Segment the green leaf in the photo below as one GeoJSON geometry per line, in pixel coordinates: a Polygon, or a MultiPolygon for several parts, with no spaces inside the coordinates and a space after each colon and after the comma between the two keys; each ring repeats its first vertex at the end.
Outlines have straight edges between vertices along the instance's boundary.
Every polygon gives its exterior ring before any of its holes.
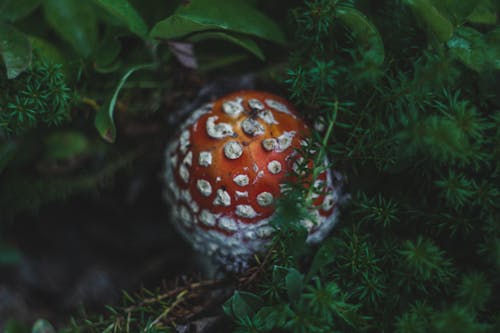
{"type": "Polygon", "coordinates": [[[0,18],[4,19],[4,20],[12,22],[20,19],[25,17],[37,8],[40,4],[41,0],[0,0],[0,18]]]}
{"type": "Polygon", "coordinates": [[[441,42],[446,42],[452,37],[454,29],[453,24],[428,0],[405,0],[406,3],[411,6],[412,9],[416,15],[418,17],[422,20],[429,32],[437,38],[441,42]]]}
{"type": "Polygon", "coordinates": [[[0,53],[7,71],[7,78],[10,79],[16,78],[19,74],[26,70],[30,64],[32,53],[32,47],[27,37],[10,25],[5,23],[0,22],[0,53]]]}
{"type": "Polygon", "coordinates": [[[274,265],[272,269],[272,283],[277,286],[283,285],[284,288],[284,283],[286,276],[288,273],[288,267],[276,265],[274,265]]]}
{"type": "Polygon", "coordinates": [[[181,5],[173,15],[157,23],[153,28],[150,34],[152,38],[165,39],[169,39],[180,38],[193,33],[209,30],[222,30],[228,32],[235,32],[254,36],[281,44],[285,44],[285,36],[273,20],[266,16],[246,2],[242,0],[224,1],[226,0],[192,0],[181,5]]]}
{"type": "Polygon", "coordinates": [[[202,40],[213,39],[219,39],[228,41],[240,46],[245,49],[252,53],[256,56],[261,60],[265,60],[265,57],[262,51],[257,44],[257,43],[247,36],[240,34],[230,34],[223,32],[201,32],[203,33],[198,33],[187,39],[192,42],[197,42],[202,40]]]}
{"type": "Polygon", "coordinates": [[[284,237],[283,242],[289,251],[289,255],[296,257],[300,256],[304,252],[307,247],[306,242],[308,235],[307,229],[300,224],[297,228],[288,230],[286,232],[286,237],[284,237]]]}
{"type": "Polygon", "coordinates": [[[452,39],[449,40],[447,44],[451,53],[455,55],[458,59],[468,67],[478,72],[482,72],[491,69],[500,69],[500,29],[497,29],[485,35],[472,28],[466,27],[460,27],[456,32],[452,39]]]}
{"type": "Polygon", "coordinates": [[[482,0],[474,9],[471,14],[467,17],[467,21],[471,23],[479,24],[492,25],[496,24],[498,18],[497,13],[495,6],[491,0],[482,0]]]}
{"type": "Polygon", "coordinates": [[[287,304],[278,304],[280,305],[262,307],[255,315],[252,320],[255,326],[260,329],[266,331],[271,331],[275,328],[281,328],[286,324],[290,310],[287,304]]]}
{"type": "Polygon", "coordinates": [[[32,328],[32,333],[54,333],[56,332],[53,326],[47,320],[43,319],[37,319],[32,328]]]}
{"type": "Polygon", "coordinates": [[[120,61],[119,56],[122,49],[122,45],[119,38],[122,34],[115,29],[108,29],[108,30],[103,38],[99,43],[93,55],[94,61],[94,65],[97,72],[103,73],[107,73],[115,71],[119,68],[122,62],[120,61]]]}
{"type": "Polygon", "coordinates": [[[60,37],[74,48],[80,56],[86,57],[91,54],[97,42],[98,30],[98,26],[95,11],[89,2],[77,0],[44,0],[43,7],[46,20],[52,28],[60,37]]]}
{"type": "Polygon", "coordinates": [[[53,45],[47,41],[41,38],[34,36],[28,36],[33,48],[36,52],[36,54],[41,56],[45,61],[55,64],[65,64],[66,60],[59,50],[53,45]]]}
{"type": "Polygon", "coordinates": [[[204,73],[212,71],[216,71],[220,68],[227,67],[241,61],[248,60],[250,55],[247,53],[243,53],[226,53],[223,55],[217,54],[219,55],[213,55],[209,56],[205,55],[200,55],[196,58],[199,61],[198,70],[200,73],[204,73]]]}
{"type": "Polygon", "coordinates": [[[100,108],[96,115],[95,119],[94,124],[96,128],[102,137],[107,141],[111,143],[115,142],[116,136],[116,127],[114,121],[114,110],[119,93],[128,78],[135,72],[142,69],[153,69],[155,64],[141,64],[143,65],[138,65],[131,68],[124,74],[110,99],[100,108]]]}
{"type": "Polygon", "coordinates": [[[139,14],[131,5],[127,0],[94,0],[94,2],[103,8],[111,14],[117,18],[127,26],[129,30],[145,40],[147,37],[148,29],[146,24],[142,17],[139,14]]]}
{"type": "Polygon", "coordinates": [[[354,8],[345,6],[338,6],[336,10],[336,15],[351,31],[354,37],[364,50],[369,51],[365,53],[371,56],[373,62],[377,65],[381,65],[385,58],[383,42],[378,30],[363,13],[354,8]]]}
{"type": "Polygon", "coordinates": [[[285,281],[286,288],[288,296],[291,301],[295,302],[299,301],[302,294],[303,284],[303,277],[298,270],[294,268],[290,268],[286,276],[285,281]]]}
{"type": "Polygon", "coordinates": [[[433,6],[439,10],[441,14],[448,18],[452,22],[457,26],[463,23],[466,17],[471,14],[471,13],[478,4],[478,0],[430,0],[433,6]]]}
{"type": "Polygon", "coordinates": [[[44,141],[46,151],[45,156],[50,159],[57,160],[65,160],[73,158],[86,152],[89,147],[89,142],[85,135],[76,131],[56,131],[47,136],[44,141]]]}
{"type": "Polygon", "coordinates": [[[335,260],[334,252],[335,254],[335,246],[334,242],[328,240],[324,243],[323,243],[316,253],[314,257],[305,281],[309,281],[322,267],[326,266],[335,260]]]}
{"type": "Polygon", "coordinates": [[[243,319],[247,317],[251,317],[262,305],[263,301],[261,297],[255,294],[248,292],[238,290],[234,292],[233,296],[226,301],[223,305],[223,310],[227,315],[237,319],[243,319]]]}

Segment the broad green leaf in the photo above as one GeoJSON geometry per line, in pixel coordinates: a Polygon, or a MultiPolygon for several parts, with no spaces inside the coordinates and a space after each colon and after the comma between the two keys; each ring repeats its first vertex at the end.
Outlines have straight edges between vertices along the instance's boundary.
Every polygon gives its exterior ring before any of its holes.
{"type": "Polygon", "coordinates": [[[452,39],[449,40],[447,44],[451,53],[455,55],[458,59],[468,67],[478,72],[481,72],[490,69],[500,69],[500,29],[495,30],[486,35],[484,35],[475,29],[467,27],[460,27],[456,32],[452,39]]]}
{"type": "Polygon", "coordinates": [[[100,108],[96,115],[95,119],[94,124],[96,128],[102,137],[107,141],[113,143],[116,138],[116,128],[114,120],[114,110],[119,93],[128,78],[135,72],[142,69],[150,69],[154,68],[154,64],[141,64],[143,65],[138,65],[131,68],[124,74],[110,99],[100,108]]]}
{"type": "Polygon", "coordinates": [[[198,55],[197,59],[199,60],[199,65],[198,72],[204,73],[212,71],[216,71],[217,69],[229,66],[241,61],[249,59],[250,54],[246,53],[227,53],[223,55],[209,56],[198,55]]]}
{"type": "Polygon", "coordinates": [[[455,26],[462,24],[466,17],[471,14],[474,9],[478,4],[478,0],[430,0],[431,4],[444,16],[448,18],[455,26]]]}
{"type": "Polygon", "coordinates": [[[40,55],[45,61],[50,62],[56,64],[65,64],[66,60],[59,50],[53,45],[47,41],[41,38],[34,36],[28,36],[34,50],[36,51],[37,55],[40,55]]]}
{"type": "Polygon", "coordinates": [[[286,323],[289,315],[291,311],[290,310],[288,304],[281,304],[279,305],[262,307],[254,316],[252,321],[256,327],[262,330],[267,331],[271,331],[275,328],[279,328],[283,327],[286,323]]]}
{"type": "Polygon", "coordinates": [[[182,2],[187,0],[179,0],[157,1],[129,0],[128,0],[134,7],[140,9],[140,14],[146,21],[148,25],[153,25],[163,19],[173,14],[182,2]]]}
{"type": "Polygon", "coordinates": [[[288,296],[291,301],[295,302],[299,301],[300,298],[302,293],[303,285],[303,277],[300,273],[299,271],[294,268],[289,268],[287,276],[286,274],[285,283],[288,296]]]}
{"type": "Polygon", "coordinates": [[[223,310],[227,315],[237,319],[243,319],[246,317],[250,317],[262,306],[263,302],[262,298],[259,296],[250,292],[240,291],[236,290],[233,295],[233,296],[226,301],[223,306],[223,310]]]}
{"type": "Polygon", "coordinates": [[[53,326],[47,320],[43,319],[37,319],[34,324],[32,328],[32,333],[56,333],[56,332],[53,326]]]}
{"type": "Polygon", "coordinates": [[[188,39],[188,41],[195,42],[203,40],[212,39],[219,39],[228,41],[240,46],[245,49],[252,53],[256,56],[261,60],[265,60],[265,57],[261,50],[255,41],[248,37],[242,34],[230,34],[223,32],[203,32],[194,35],[188,39]]]}
{"type": "Polygon", "coordinates": [[[428,0],[405,0],[406,3],[411,6],[412,9],[418,18],[420,18],[430,33],[436,37],[440,42],[446,42],[452,37],[454,29],[453,24],[428,0]]]}
{"type": "Polygon", "coordinates": [[[333,252],[335,251],[333,242],[329,241],[325,241],[321,246],[316,253],[314,257],[305,281],[309,281],[322,267],[326,266],[334,261],[335,257],[333,252]]]}
{"type": "Polygon", "coordinates": [[[32,53],[32,47],[27,37],[10,25],[0,21],[0,53],[7,71],[7,78],[10,79],[16,78],[19,74],[26,70],[30,64],[32,53]]]}
{"type": "Polygon", "coordinates": [[[142,17],[139,14],[131,5],[127,0],[94,0],[94,2],[103,8],[111,14],[116,17],[128,27],[130,31],[134,33],[144,39],[147,38],[148,29],[146,24],[142,17]]]}
{"type": "Polygon", "coordinates": [[[284,266],[274,265],[272,271],[272,281],[275,286],[279,286],[282,285],[284,286],[285,279],[287,274],[288,274],[288,268],[284,266]]]}
{"type": "Polygon", "coordinates": [[[380,65],[383,63],[385,55],[383,42],[378,30],[366,16],[355,8],[343,6],[338,6],[336,10],[336,14],[340,21],[349,28],[355,38],[362,48],[366,50],[375,51],[365,53],[371,55],[373,63],[380,65]]]}
{"type": "Polygon", "coordinates": [[[95,12],[89,2],[77,0],[44,0],[43,4],[45,17],[47,21],[54,31],[65,41],[72,45],[79,55],[86,57],[91,54],[97,42],[98,30],[98,25],[95,12]]]}
{"type": "Polygon", "coordinates": [[[99,43],[93,55],[94,61],[94,65],[97,72],[104,73],[108,73],[117,70],[121,64],[121,62],[118,57],[122,49],[122,46],[119,38],[122,34],[115,29],[109,29],[103,39],[99,43]]]}
{"type": "Polygon", "coordinates": [[[474,9],[471,14],[467,17],[467,21],[472,23],[481,24],[492,25],[496,23],[498,18],[497,12],[495,6],[491,0],[482,0],[474,9]]]}
{"type": "Polygon", "coordinates": [[[46,158],[54,160],[65,160],[73,158],[86,152],[89,147],[89,143],[87,137],[82,133],[75,131],[71,131],[59,131],[53,132],[45,138],[44,142],[45,146],[45,154],[46,158]]]}
{"type": "Polygon", "coordinates": [[[209,30],[222,30],[228,32],[234,32],[246,34],[272,41],[281,44],[285,44],[285,38],[283,33],[273,20],[272,20],[243,0],[234,0],[230,1],[222,0],[194,0],[181,4],[173,15],[157,23],[153,28],[150,34],[152,38],[165,39],[169,39],[180,38],[193,33],[209,30]]]}
{"type": "Polygon", "coordinates": [[[4,19],[4,20],[12,22],[18,20],[27,16],[39,6],[42,0],[0,0],[0,18],[4,19]]]}

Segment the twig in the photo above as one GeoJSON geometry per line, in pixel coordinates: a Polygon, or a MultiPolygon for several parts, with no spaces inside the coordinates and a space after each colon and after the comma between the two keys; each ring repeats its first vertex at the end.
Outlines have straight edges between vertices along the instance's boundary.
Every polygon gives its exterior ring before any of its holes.
{"type": "Polygon", "coordinates": [[[277,245],[274,241],[272,245],[269,249],[263,261],[257,266],[256,266],[249,268],[247,272],[250,272],[253,268],[253,272],[252,272],[249,277],[248,274],[245,276],[239,278],[238,281],[241,285],[247,285],[254,281],[265,269],[273,254],[276,246],[277,245]]]}
{"type": "Polygon", "coordinates": [[[171,311],[184,300],[184,296],[188,293],[188,290],[184,290],[178,294],[175,301],[168,307],[154,320],[148,325],[144,328],[144,332],[146,332],[151,328],[157,324],[171,312],[169,311],[171,311]]]}
{"type": "Polygon", "coordinates": [[[182,287],[178,287],[165,293],[161,294],[157,296],[145,299],[139,303],[128,307],[124,309],[124,313],[130,313],[136,311],[137,309],[149,304],[153,304],[161,301],[168,298],[172,297],[181,293],[210,286],[211,287],[227,283],[227,280],[207,280],[193,283],[187,286],[182,287]]]}
{"type": "Polygon", "coordinates": [[[100,105],[93,99],[88,97],[82,97],[81,102],[90,106],[94,111],[98,111],[100,109],[100,105]]]}

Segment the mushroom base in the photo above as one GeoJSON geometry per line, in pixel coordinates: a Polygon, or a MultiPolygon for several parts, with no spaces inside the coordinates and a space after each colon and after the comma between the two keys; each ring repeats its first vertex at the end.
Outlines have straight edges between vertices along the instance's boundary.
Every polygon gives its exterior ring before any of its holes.
{"type": "MultiPolygon", "coordinates": [[[[272,234],[275,230],[270,224],[273,215],[254,224],[237,221],[237,229],[231,233],[225,233],[218,230],[204,228],[198,219],[197,214],[200,208],[188,201],[189,196],[183,195],[182,190],[178,189],[174,183],[168,183],[173,179],[171,163],[166,162],[165,178],[167,185],[164,195],[171,208],[171,214],[170,219],[177,229],[190,244],[199,252],[212,258],[215,264],[220,265],[227,271],[240,272],[246,269],[256,253],[265,253],[272,239],[272,234]]],[[[316,214],[316,224],[308,220],[300,221],[310,232],[306,242],[313,244],[322,241],[334,226],[338,217],[339,211],[336,205],[328,216],[316,214]]],[[[333,194],[336,203],[341,194],[341,184],[336,184],[333,194]]],[[[333,181],[331,173],[327,171],[327,183],[332,185],[333,181]]],[[[216,216],[215,225],[219,223],[225,216],[221,214],[216,216]]],[[[169,151],[175,147],[168,147],[166,156],[169,157],[169,151]]]]}
{"type": "MultiPolygon", "coordinates": [[[[207,230],[200,228],[194,228],[190,230],[185,227],[183,218],[180,212],[179,206],[173,206],[171,212],[171,219],[177,229],[188,242],[199,252],[212,258],[215,264],[222,265],[225,270],[233,272],[240,272],[246,269],[256,253],[264,253],[270,244],[274,229],[268,224],[272,216],[253,225],[240,223],[238,230],[229,236],[215,230],[207,230]]],[[[322,221],[320,226],[311,234],[307,237],[307,243],[314,244],[323,240],[336,223],[338,215],[338,211],[336,208],[333,213],[327,218],[321,217],[322,221]]]]}

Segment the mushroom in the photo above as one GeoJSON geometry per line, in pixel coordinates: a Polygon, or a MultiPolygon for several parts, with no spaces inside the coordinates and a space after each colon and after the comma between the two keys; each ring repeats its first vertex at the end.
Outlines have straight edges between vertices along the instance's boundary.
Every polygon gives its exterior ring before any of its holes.
{"type": "MultiPolygon", "coordinates": [[[[196,110],[181,127],[179,135],[166,147],[166,196],[172,207],[172,220],[181,233],[197,250],[214,258],[228,270],[236,271],[244,268],[253,254],[264,251],[274,230],[269,223],[275,210],[273,201],[280,196],[282,186],[300,159],[296,151],[310,134],[309,128],[300,117],[292,105],[279,96],[259,91],[240,91],[223,97],[196,110]]],[[[315,221],[306,220],[301,222],[309,231],[308,243],[320,242],[334,225],[338,212],[336,208],[338,194],[333,185],[331,172],[324,170],[313,185],[322,189],[314,192],[313,203],[317,208],[315,221]]]]}

